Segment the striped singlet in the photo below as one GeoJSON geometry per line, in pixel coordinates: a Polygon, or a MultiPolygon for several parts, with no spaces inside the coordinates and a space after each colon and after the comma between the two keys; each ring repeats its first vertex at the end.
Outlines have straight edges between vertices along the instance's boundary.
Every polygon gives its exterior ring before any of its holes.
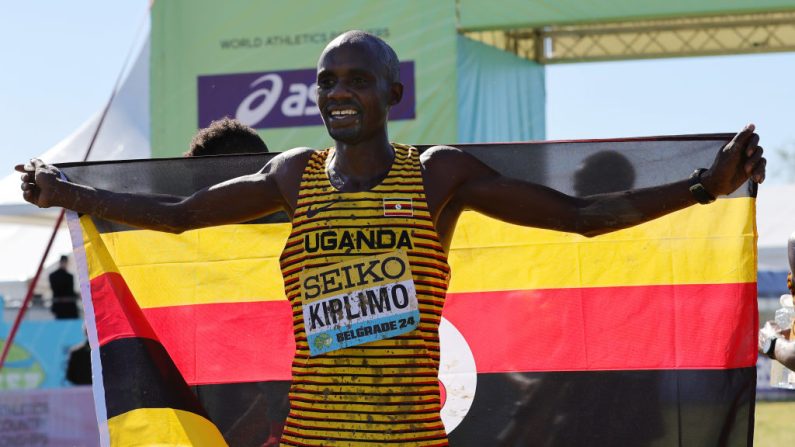
{"type": "MultiPolygon", "coordinates": [[[[286,294],[292,305],[296,352],[292,368],[293,380],[289,394],[291,406],[281,441],[284,446],[448,446],[445,429],[440,417],[440,391],[437,377],[440,355],[438,331],[450,270],[426,204],[418,151],[410,146],[394,144],[395,159],[385,179],[368,191],[348,193],[338,191],[330,183],[325,166],[332,149],[315,152],[309,160],[302,177],[291,233],[280,259],[286,294]],[[407,256],[420,314],[418,328],[397,336],[311,356],[304,320],[302,293],[311,292],[301,273],[331,268],[338,264],[397,251],[407,256]]],[[[321,278],[320,285],[336,285],[331,279],[321,278]]]]}

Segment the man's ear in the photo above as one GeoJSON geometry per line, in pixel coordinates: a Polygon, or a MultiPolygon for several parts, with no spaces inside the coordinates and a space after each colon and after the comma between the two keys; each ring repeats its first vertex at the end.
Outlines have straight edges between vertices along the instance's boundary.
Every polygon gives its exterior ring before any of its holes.
{"type": "Polygon", "coordinates": [[[390,91],[389,106],[393,106],[398,104],[402,100],[403,92],[404,87],[402,83],[398,82],[393,82],[390,87],[390,91]]]}

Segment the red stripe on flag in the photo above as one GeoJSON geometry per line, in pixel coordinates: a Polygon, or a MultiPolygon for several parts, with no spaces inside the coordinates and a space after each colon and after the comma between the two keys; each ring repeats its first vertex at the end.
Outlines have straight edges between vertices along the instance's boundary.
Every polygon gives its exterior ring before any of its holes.
{"type": "Polygon", "coordinates": [[[622,370],[643,369],[714,369],[747,367],[755,365],[757,353],[755,336],[758,322],[755,283],[678,285],[535,290],[448,294],[443,315],[457,327],[467,341],[473,353],[478,372],[622,370]]]}
{"type": "Polygon", "coordinates": [[[90,280],[90,285],[96,325],[100,346],[117,339],[131,337],[139,337],[157,340],[155,334],[147,321],[124,280],[119,273],[109,272],[98,276],[90,280]]]}
{"type": "Polygon", "coordinates": [[[137,337],[159,340],[166,350],[189,385],[274,380],[289,380],[291,376],[290,368],[295,349],[290,305],[286,300],[237,303],[204,304],[140,309],[122,277],[118,273],[110,272],[91,279],[91,289],[100,346],[120,338],[137,337]]]}
{"type": "Polygon", "coordinates": [[[287,300],[276,301],[208,304],[154,308],[148,308],[143,311],[166,349],[185,379],[190,385],[275,380],[291,380],[291,365],[295,350],[291,309],[287,300]]]}

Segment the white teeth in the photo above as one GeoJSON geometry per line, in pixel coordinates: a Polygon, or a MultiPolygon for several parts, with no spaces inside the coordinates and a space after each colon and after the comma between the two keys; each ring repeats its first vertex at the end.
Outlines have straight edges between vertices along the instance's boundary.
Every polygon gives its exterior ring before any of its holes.
{"type": "Polygon", "coordinates": [[[351,109],[346,109],[344,110],[335,110],[331,111],[331,116],[339,116],[354,115],[358,113],[355,110],[351,109]]]}

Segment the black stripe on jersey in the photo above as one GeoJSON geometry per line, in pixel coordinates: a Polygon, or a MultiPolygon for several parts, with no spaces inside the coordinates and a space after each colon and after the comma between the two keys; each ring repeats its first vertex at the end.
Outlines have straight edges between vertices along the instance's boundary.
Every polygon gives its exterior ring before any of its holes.
{"type": "MultiPolygon", "coordinates": [[[[419,409],[408,412],[404,411],[377,411],[355,410],[346,410],[345,413],[355,414],[372,415],[393,415],[416,414],[438,414],[440,408],[419,409]]],[[[307,407],[306,407],[297,404],[292,406],[290,416],[300,420],[300,416],[294,414],[292,410],[319,413],[340,413],[340,410],[331,410],[307,407]]]]}

